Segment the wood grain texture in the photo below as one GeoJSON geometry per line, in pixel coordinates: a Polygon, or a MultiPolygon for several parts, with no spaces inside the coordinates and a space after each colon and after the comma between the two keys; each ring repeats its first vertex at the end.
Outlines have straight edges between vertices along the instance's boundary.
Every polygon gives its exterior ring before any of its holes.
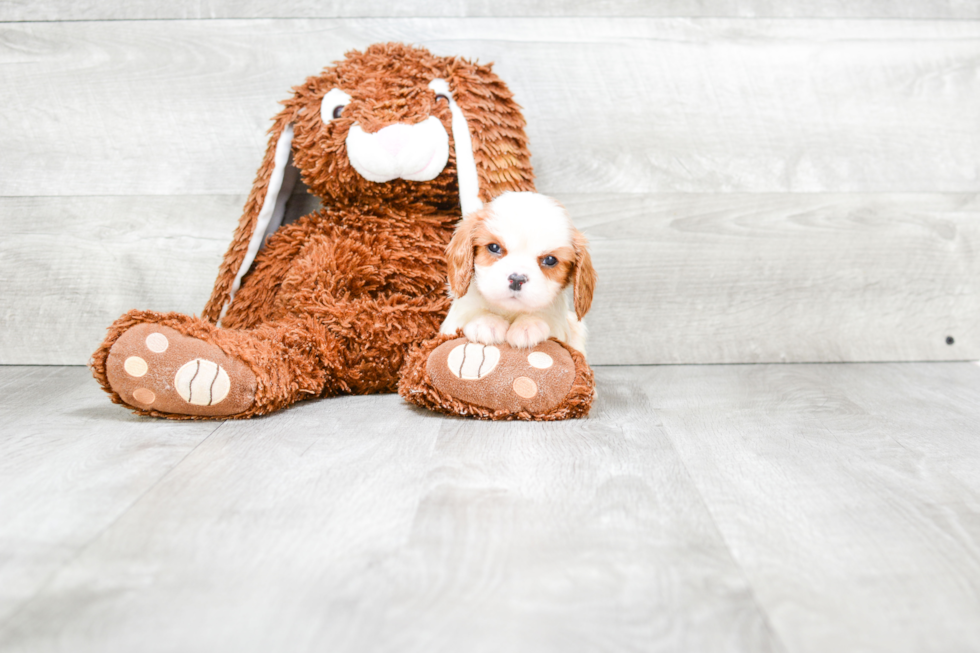
{"type": "MultiPolygon", "coordinates": [[[[948,366],[939,365],[927,367],[916,367],[918,383],[910,385],[907,380],[912,373],[901,366],[896,374],[889,367],[842,367],[832,376],[836,386],[854,402],[869,411],[876,427],[889,433],[892,438],[917,458],[948,473],[951,492],[959,495],[963,505],[972,511],[974,521],[980,513],[980,506],[975,499],[980,493],[980,440],[977,436],[979,420],[976,409],[978,397],[976,378],[969,368],[956,366],[955,373],[948,366]],[[897,397],[885,407],[880,405],[881,394],[897,397]]],[[[974,363],[974,370],[980,363],[974,363]]]]}
{"type": "Polygon", "coordinates": [[[439,54],[458,54],[493,62],[525,108],[533,161],[544,192],[974,192],[978,191],[980,136],[975,117],[980,111],[980,21],[664,19],[660,18],[585,18],[339,19],[25,23],[0,25],[0,83],[8,91],[1,111],[0,195],[234,194],[248,191],[265,144],[265,131],[288,89],[350,49],[389,39],[419,43],[439,54]]]}
{"type": "Polygon", "coordinates": [[[222,651],[706,651],[869,652],[970,651],[980,647],[980,450],[980,367],[966,363],[599,367],[596,410],[588,420],[552,424],[486,423],[446,418],[410,407],[393,395],[308,401],[270,417],[218,426],[138,419],[109,404],[84,369],[0,367],[0,575],[5,611],[0,622],[0,650],[13,652],[222,651]]]}
{"type": "Polygon", "coordinates": [[[744,567],[775,631],[790,651],[964,651],[980,649],[980,498],[977,481],[980,453],[975,443],[980,416],[980,368],[966,364],[897,365],[688,367],[646,368],[640,381],[739,563],[744,567]]]}
{"type": "MultiPolygon", "coordinates": [[[[980,359],[980,209],[977,195],[606,195],[558,195],[590,240],[600,280],[592,313],[588,317],[590,362],[598,364],[980,359]]],[[[0,247],[0,363],[77,364],[86,362],[114,318],[133,308],[199,313],[209,293],[218,265],[239,216],[243,196],[162,197],[0,198],[0,211],[13,225],[0,247]]]]}
{"type": "Polygon", "coordinates": [[[0,564],[0,624],[8,621],[24,603],[43,590],[53,575],[82,552],[216,428],[214,423],[181,424],[139,419],[109,403],[85,368],[0,367],[0,564]]]}
{"type": "MultiPolygon", "coordinates": [[[[324,651],[563,651],[783,651],[738,569],[637,383],[628,376],[600,372],[601,393],[591,420],[549,424],[482,423],[447,418],[410,407],[395,396],[341,398],[304,403],[268,418],[224,424],[58,573],[0,629],[0,649],[7,651],[324,651]]],[[[57,474],[59,462],[36,457],[21,464],[39,473],[57,474]]],[[[89,381],[89,407],[108,406],[89,381]]],[[[37,429],[47,428],[43,412],[36,411],[37,429]]]]}
{"type": "Polygon", "coordinates": [[[891,18],[974,19],[980,17],[980,8],[967,0],[838,0],[814,2],[773,2],[766,0],[661,0],[654,2],[642,0],[620,0],[616,2],[585,0],[555,2],[548,0],[452,0],[436,3],[425,0],[286,0],[272,4],[253,1],[205,0],[179,0],[163,3],[156,0],[107,1],[29,0],[5,0],[0,6],[0,21],[42,21],[152,19],[275,18],[396,17],[438,16],[443,17],[519,17],[619,16],[642,17],[660,16],[769,18],[891,18]]]}
{"type": "Polygon", "coordinates": [[[593,311],[588,318],[590,360],[600,364],[927,360],[959,360],[980,358],[980,211],[977,195],[581,195],[561,197],[578,224],[589,237],[600,277],[593,311]]]}
{"type": "Polygon", "coordinates": [[[153,197],[1,198],[0,206],[5,232],[0,248],[0,344],[0,364],[85,364],[102,340],[109,325],[124,312],[136,308],[199,314],[211,291],[221,258],[229,243],[246,197],[240,196],[153,197]]]}

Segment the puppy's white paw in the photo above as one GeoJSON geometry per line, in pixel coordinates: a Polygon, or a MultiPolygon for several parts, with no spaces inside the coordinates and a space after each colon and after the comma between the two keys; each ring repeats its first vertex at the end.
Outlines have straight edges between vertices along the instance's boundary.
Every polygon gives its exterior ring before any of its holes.
{"type": "Polygon", "coordinates": [[[531,348],[547,339],[550,335],[550,328],[547,322],[539,318],[527,317],[522,316],[515,320],[507,332],[506,337],[507,342],[514,347],[521,348],[531,348]]]}
{"type": "Polygon", "coordinates": [[[492,345],[501,344],[505,341],[510,325],[506,320],[499,316],[488,313],[474,319],[467,323],[463,328],[464,335],[471,341],[487,345],[492,345]]]}

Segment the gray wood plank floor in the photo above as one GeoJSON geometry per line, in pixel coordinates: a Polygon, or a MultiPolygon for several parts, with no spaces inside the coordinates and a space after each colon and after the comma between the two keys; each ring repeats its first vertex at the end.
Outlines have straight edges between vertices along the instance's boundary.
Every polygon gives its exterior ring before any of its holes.
{"type": "Polygon", "coordinates": [[[135,417],[108,402],[84,368],[0,367],[0,651],[871,651],[963,651],[980,649],[980,369],[969,362],[908,364],[598,367],[599,398],[592,419],[558,424],[485,423],[440,417],[412,408],[395,396],[348,397],[304,403],[272,416],[247,422],[176,423],[135,417]]]}

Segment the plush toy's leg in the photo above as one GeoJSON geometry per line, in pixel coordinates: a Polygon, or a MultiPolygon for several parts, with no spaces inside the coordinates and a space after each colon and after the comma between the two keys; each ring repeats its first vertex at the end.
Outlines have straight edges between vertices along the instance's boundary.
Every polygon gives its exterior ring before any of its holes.
{"type": "Polygon", "coordinates": [[[126,404],[145,411],[206,417],[224,417],[244,412],[253,405],[256,386],[255,377],[243,362],[228,355],[215,345],[183,334],[173,328],[152,323],[136,325],[124,332],[109,350],[105,366],[106,379],[110,387],[126,404]]]}
{"type": "Polygon", "coordinates": [[[248,330],[221,329],[199,318],[173,313],[130,311],[109,328],[109,335],[93,356],[91,363],[93,374],[116,403],[124,404],[141,414],[181,419],[238,418],[263,414],[322,392],[330,372],[321,358],[337,345],[316,332],[316,324],[300,319],[289,319],[248,330]]]}
{"type": "Polygon", "coordinates": [[[473,343],[458,334],[440,336],[421,345],[411,353],[402,370],[399,392],[405,399],[420,406],[448,414],[498,420],[560,420],[587,416],[591,407],[595,392],[594,376],[581,353],[554,339],[542,343],[530,349],[517,349],[506,344],[489,346],[473,343]]]}

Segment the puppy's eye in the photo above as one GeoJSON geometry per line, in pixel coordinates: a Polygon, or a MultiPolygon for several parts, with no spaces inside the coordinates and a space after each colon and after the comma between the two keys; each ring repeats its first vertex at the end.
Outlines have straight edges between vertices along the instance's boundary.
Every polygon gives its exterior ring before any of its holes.
{"type": "Polygon", "coordinates": [[[541,263],[545,267],[554,267],[558,262],[557,258],[553,256],[549,255],[544,258],[541,263]]]}
{"type": "Polygon", "coordinates": [[[494,254],[501,254],[501,248],[499,244],[495,243],[491,243],[486,246],[488,251],[494,254]]]}
{"type": "Polygon", "coordinates": [[[344,104],[339,106],[335,107],[332,112],[332,117],[335,119],[339,118],[342,114],[344,108],[345,108],[344,104]]]}
{"type": "Polygon", "coordinates": [[[446,95],[442,94],[438,94],[435,96],[436,102],[443,101],[449,102],[449,98],[446,95]]]}

